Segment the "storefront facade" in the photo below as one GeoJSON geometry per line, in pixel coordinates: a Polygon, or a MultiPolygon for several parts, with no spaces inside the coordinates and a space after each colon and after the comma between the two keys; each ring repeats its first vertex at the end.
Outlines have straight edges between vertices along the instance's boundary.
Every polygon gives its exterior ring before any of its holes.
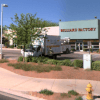
{"type": "Polygon", "coordinates": [[[87,20],[75,21],[63,22],[59,22],[59,35],[61,36],[61,40],[62,39],[66,37],[69,37],[70,39],[70,43],[72,48],[74,48],[74,49],[79,51],[83,51],[83,49],[86,49],[88,51],[90,46],[91,49],[92,47],[94,51],[98,50],[100,46],[99,47],[100,42],[99,44],[100,30],[100,20],[96,19],[92,20],[87,20]]]}

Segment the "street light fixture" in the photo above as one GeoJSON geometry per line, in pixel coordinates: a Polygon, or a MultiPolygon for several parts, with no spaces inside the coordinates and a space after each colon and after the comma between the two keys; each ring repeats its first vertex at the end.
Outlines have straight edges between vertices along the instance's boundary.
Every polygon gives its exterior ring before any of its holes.
{"type": "Polygon", "coordinates": [[[1,4],[1,60],[2,58],[2,30],[3,18],[3,7],[8,7],[8,5],[6,4],[1,4]]]}
{"type": "Polygon", "coordinates": [[[97,18],[97,16],[93,16],[95,17],[96,20],[97,18]]]}
{"type": "Polygon", "coordinates": [[[8,5],[6,4],[0,4],[4,7],[8,7],[8,5]]]}

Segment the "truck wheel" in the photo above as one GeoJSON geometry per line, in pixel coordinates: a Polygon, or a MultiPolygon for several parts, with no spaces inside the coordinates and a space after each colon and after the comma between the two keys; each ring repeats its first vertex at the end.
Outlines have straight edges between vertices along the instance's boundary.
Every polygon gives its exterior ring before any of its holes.
{"type": "Polygon", "coordinates": [[[66,49],[66,54],[68,54],[69,53],[69,49],[66,49]]]}
{"type": "Polygon", "coordinates": [[[70,53],[70,50],[68,48],[68,53],[70,53]]]}
{"type": "Polygon", "coordinates": [[[57,58],[57,55],[53,55],[52,58],[55,59],[57,58]]]}

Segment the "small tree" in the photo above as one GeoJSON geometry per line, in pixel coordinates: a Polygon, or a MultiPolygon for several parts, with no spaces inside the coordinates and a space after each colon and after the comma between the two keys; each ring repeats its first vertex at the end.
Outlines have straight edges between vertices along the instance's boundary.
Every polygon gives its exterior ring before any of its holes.
{"type": "MultiPolygon", "coordinates": [[[[23,45],[24,49],[24,53],[25,51],[26,45],[32,43],[31,38],[31,36],[34,40],[38,37],[39,37],[40,34],[42,29],[45,25],[45,23],[41,20],[43,19],[38,18],[34,18],[36,17],[36,13],[33,17],[33,15],[28,13],[29,14],[24,15],[23,12],[20,17],[20,19],[16,13],[15,16],[15,20],[12,19],[14,18],[11,18],[12,20],[15,24],[12,23],[12,25],[11,23],[9,28],[12,30],[12,33],[8,35],[6,33],[6,37],[7,35],[10,39],[14,39],[18,46],[19,45],[23,45]]],[[[25,59],[24,60],[25,62],[25,59]]]]}

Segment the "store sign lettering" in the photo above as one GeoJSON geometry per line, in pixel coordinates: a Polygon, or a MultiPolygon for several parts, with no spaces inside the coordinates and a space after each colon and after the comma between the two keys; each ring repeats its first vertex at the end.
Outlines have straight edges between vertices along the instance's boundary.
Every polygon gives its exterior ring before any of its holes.
{"type": "Polygon", "coordinates": [[[97,29],[95,28],[77,28],[79,29],[76,28],[74,29],[61,29],[61,32],[76,32],[77,30],[80,31],[95,31],[97,29]]]}

